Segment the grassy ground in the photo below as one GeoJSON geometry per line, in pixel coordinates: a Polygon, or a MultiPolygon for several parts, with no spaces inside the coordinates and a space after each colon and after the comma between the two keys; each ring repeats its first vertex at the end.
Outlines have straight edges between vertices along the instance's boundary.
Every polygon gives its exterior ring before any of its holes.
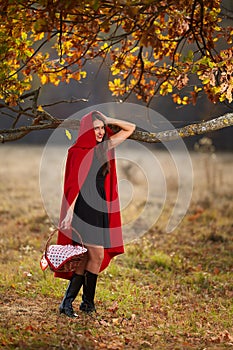
{"type": "MultiPolygon", "coordinates": [[[[42,149],[36,148],[29,151],[22,147],[3,146],[0,150],[1,161],[0,178],[0,228],[1,232],[0,241],[0,349],[7,349],[170,349],[229,349],[233,347],[233,286],[232,279],[233,257],[232,218],[233,206],[229,175],[232,170],[232,162],[220,155],[221,185],[215,186],[214,193],[210,192],[205,176],[205,169],[200,168],[200,158],[193,156],[195,181],[193,199],[186,217],[174,232],[170,234],[165,233],[164,225],[172,205],[167,204],[160,219],[140,240],[126,245],[126,254],[119,257],[99,276],[96,298],[97,314],[92,317],[81,314],[77,321],[58,315],[57,310],[68,282],[58,279],[54,279],[51,271],[41,272],[39,262],[48,233],[50,223],[41,201],[38,183],[38,168],[42,149]]],[[[79,295],[73,306],[78,309],[80,298],[79,295]]]]}

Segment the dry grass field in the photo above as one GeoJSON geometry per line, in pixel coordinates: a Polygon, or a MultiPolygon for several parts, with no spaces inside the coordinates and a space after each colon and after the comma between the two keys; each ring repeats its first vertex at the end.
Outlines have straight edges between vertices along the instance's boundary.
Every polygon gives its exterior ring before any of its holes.
{"type": "MultiPolygon", "coordinates": [[[[50,271],[43,273],[40,269],[39,262],[51,224],[51,219],[45,209],[41,196],[41,185],[38,180],[43,147],[36,146],[28,147],[17,145],[1,145],[0,150],[0,310],[0,349],[7,349],[169,349],[229,349],[233,347],[233,204],[232,200],[233,194],[233,161],[232,154],[200,154],[192,152],[191,157],[193,169],[193,185],[192,198],[185,216],[179,225],[170,233],[166,233],[166,226],[176,201],[178,185],[174,165],[164,151],[156,154],[159,164],[157,168],[149,167],[152,178],[148,179],[148,173],[144,174],[134,163],[144,167],[145,156],[132,154],[135,160],[131,165],[126,159],[118,161],[123,222],[125,226],[124,232],[129,243],[126,246],[126,253],[116,259],[99,277],[96,299],[97,314],[92,317],[81,314],[78,320],[68,319],[58,315],[57,310],[66,286],[66,281],[55,279],[50,271]],[[149,181],[148,189],[156,194],[149,199],[146,214],[142,209],[146,200],[145,180],[149,181]],[[134,235],[130,236],[130,227],[126,224],[140,215],[134,235]],[[163,196],[165,183],[167,192],[165,200],[163,196]],[[120,180],[126,177],[132,184],[120,180]]],[[[51,187],[47,189],[46,199],[52,198],[54,202],[54,209],[57,213],[60,199],[47,174],[51,187]]],[[[78,309],[79,295],[74,307],[78,309]]]]}

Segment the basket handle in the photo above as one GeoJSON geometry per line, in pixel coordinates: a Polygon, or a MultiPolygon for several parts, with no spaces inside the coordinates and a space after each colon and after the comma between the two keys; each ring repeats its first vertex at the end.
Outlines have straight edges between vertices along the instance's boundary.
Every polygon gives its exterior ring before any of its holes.
{"type": "MultiPolygon", "coordinates": [[[[45,248],[45,255],[46,255],[49,244],[52,238],[56,232],[60,230],[59,226],[58,228],[57,226],[50,234],[46,243],[45,248]]],[[[81,235],[79,233],[75,228],[71,227],[71,228],[78,236],[80,240],[82,248],[84,248],[84,247],[81,235]]]]}

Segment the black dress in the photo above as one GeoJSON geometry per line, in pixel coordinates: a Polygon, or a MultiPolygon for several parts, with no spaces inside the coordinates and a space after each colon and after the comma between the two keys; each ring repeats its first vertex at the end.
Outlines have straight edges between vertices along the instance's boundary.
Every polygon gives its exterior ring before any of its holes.
{"type": "MultiPolygon", "coordinates": [[[[103,175],[103,169],[96,155],[96,151],[94,151],[93,159],[90,170],[75,202],[74,213],[72,222],[72,226],[78,231],[82,238],[84,244],[88,244],[102,246],[105,248],[110,248],[110,243],[109,226],[107,205],[105,191],[104,187],[105,175],[103,175]]],[[[72,233],[72,238],[74,243],[81,243],[74,231],[72,233]]]]}

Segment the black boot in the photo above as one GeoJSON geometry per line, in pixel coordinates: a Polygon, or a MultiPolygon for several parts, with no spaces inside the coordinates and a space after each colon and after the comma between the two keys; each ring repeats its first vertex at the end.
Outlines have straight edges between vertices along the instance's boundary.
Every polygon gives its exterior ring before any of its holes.
{"type": "Polygon", "coordinates": [[[67,288],[65,295],[59,308],[60,314],[64,314],[69,317],[74,318],[79,316],[74,312],[72,305],[72,303],[75,299],[83,284],[84,280],[84,276],[82,275],[74,274],[71,279],[67,288]]]}
{"type": "Polygon", "coordinates": [[[82,301],[80,305],[80,310],[86,312],[86,313],[90,313],[94,311],[97,311],[95,310],[94,299],[95,294],[97,279],[98,275],[96,274],[94,274],[88,271],[85,271],[84,277],[83,292],[82,301]]]}

